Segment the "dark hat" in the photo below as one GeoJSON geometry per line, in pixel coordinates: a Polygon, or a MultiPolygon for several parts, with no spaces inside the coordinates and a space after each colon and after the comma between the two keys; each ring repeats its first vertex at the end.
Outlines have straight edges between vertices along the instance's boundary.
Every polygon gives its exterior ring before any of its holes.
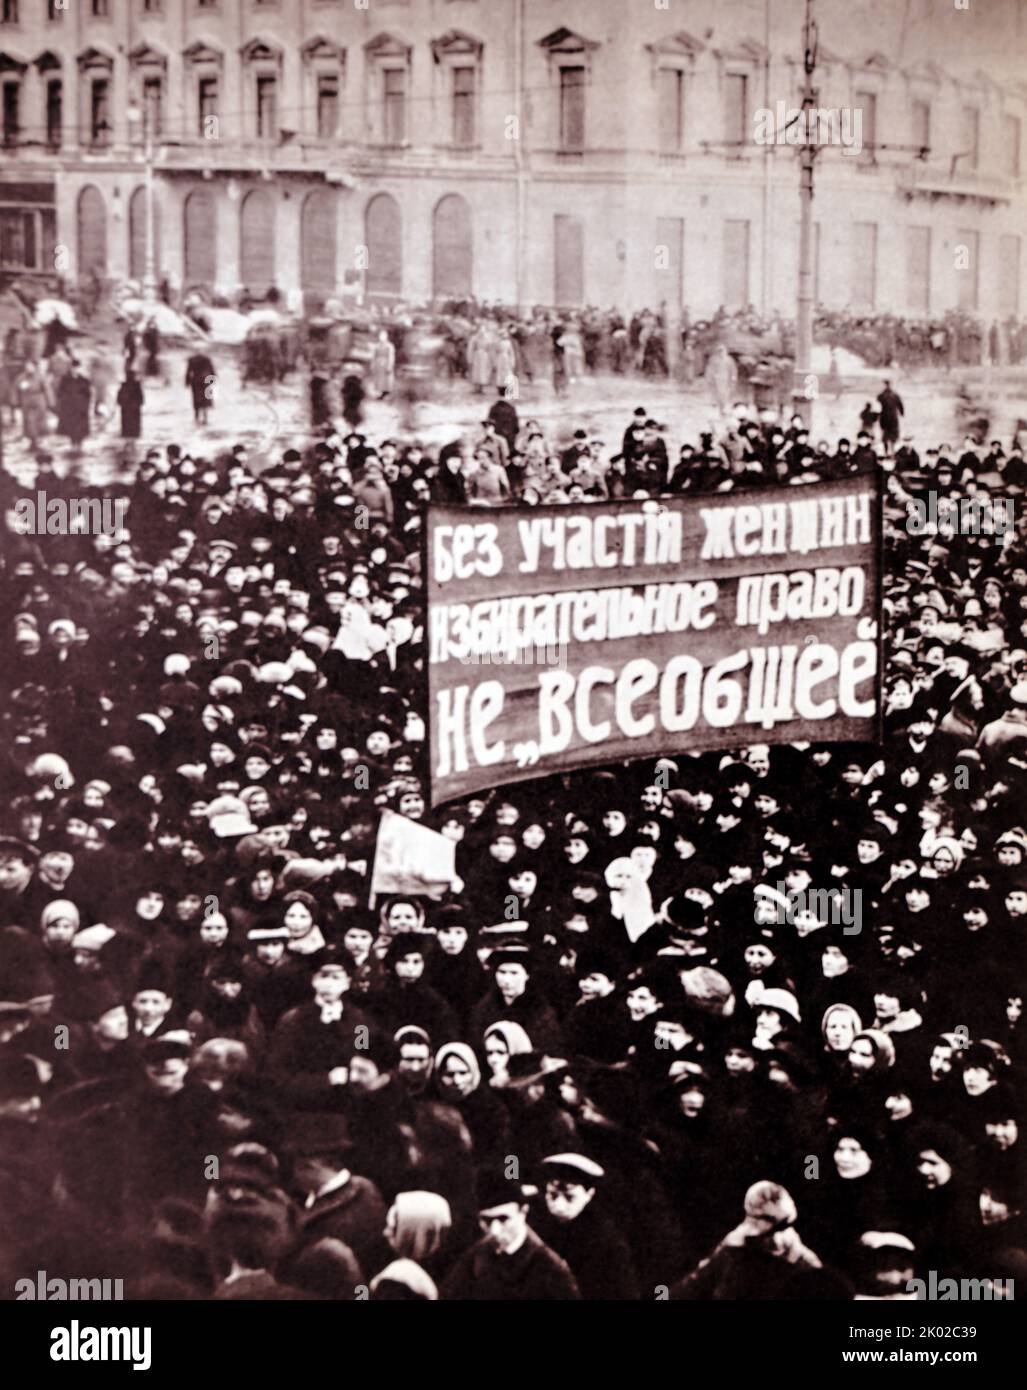
{"type": "Polygon", "coordinates": [[[512,1054],[507,1062],[507,1088],[520,1089],[537,1082],[546,1080],[566,1069],[567,1063],[565,1059],[547,1056],[536,1052],[512,1054]]]}
{"type": "Polygon", "coordinates": [[[231,1149],[222,1164],[219,1179],[221,1184],[239,1186],[261,1191],[268,1191],[281,1186],[278,1160],[273,1153],[262,1145],[254,1143],[242,1143],[231,1149]]]}
{"type": "Polygon", "coordinates": [[[479,1170],[476,1183],[477,1199],[477,1211],[484,1212],[513,1201],[522,1205],[526,1199],[520,1182],[506,1177],[501,1170],[491,1168],[479,1170]]]}
{"type": "Polygon", "coordinates": [[[7,858],[19,858],[27,865],[33,864],[39,857],[39,850],[20,839],[9,836],[0,836],[0,860],[7,858]]]}
{"type": "Polygon", "coordinates": [[[159,991],[172,998],[174,992],[169,972],[163,961],[156,957],[151,956],[142,961],[136,976],[133,994],[137,994],[147,990],[159,991]]]}
{"type": "Polygon", "coordinates": [[[125,991],[109,977],[101,976],[86,980],[76,988],[74,997],[76,1018],[84,1022],[94,1022],[108,1012],[125,1004],[125,991]]]}
{"type": "Polygon", "coordinates": [[[143,1059],[146,1064],[154,1064],[173,1059],[188,1059],[192,1051],[191,1035],[184,1031],[171,1031],[147,1040],[142,1049],[143,1059]]]}
{"type": "Polygon", "coordinates": [[[286,1138],[282,1150],[293,1157],[308,1157],[340,1155],[354,1147],[346,1116],[332,1112],[297,1112],[291,1117],[286,1138]]]}

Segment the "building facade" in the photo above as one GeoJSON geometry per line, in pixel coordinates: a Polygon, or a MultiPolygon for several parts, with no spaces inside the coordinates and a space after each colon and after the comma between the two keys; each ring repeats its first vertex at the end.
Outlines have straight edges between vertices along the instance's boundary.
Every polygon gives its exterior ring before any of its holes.
{"type": "MultiPolygon", "coordinates": [[[[153,247],[157,273],[178,287],[262,294],[273,285],[295,305],[337,292],[415,303],[468,296],[519,304],[687,305],[694,316],[747,304],[792,315],[797,278],[798,156],[794,146],[756,141],[759,112],[799,106],[804,0],[262,0],[0,0],[0,75],[3,152],[0,161],[0,270],[140,280],[146,267],[147,166],[153,175],[153,247]]],[[[816,157],[816,292],[824,306],[925,316],[960,307],[997,319],[1023,310],[1023,138],[1027,91],[1016,70],[1027,28],[1022,0],[964,11],[950,0],[815,0],[820,33],[816,79],[820,107],[860,113],[862,147],[824,146],[816,157]]]]}

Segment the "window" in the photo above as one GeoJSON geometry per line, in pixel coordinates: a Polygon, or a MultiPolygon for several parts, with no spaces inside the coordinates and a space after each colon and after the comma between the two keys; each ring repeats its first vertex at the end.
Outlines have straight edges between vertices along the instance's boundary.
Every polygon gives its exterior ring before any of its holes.
{"type": "Polygon", "coordinates": [[[19,125],[20,83],[14,79],[3,83],[2,98],[2,137],[4,147],[12,147],[18,142],[19,125]]]}
{"type": "Polygon", "coordinates": [[[927,227],[910,225],[906,229],[907,293],[907,310],[919,314],[928,314],[930,309],[931,229],[927,227]]]}
{"type": "Polygon", "coordinates": [[[62,142],[63,114],[63,88],[61,79],[52,79],[47,82],[46,93],[46,111],[47,145],[53,150],[60,149],[62,142]]]}
{"type": "Polygon", "coordinates": [[[336,136],[338,132],[339,110],[339,77],[335,74],[320,74],[317,80],[317,133],[319,138],[326,139],[336,136]]]}
{"type": "Polygon", "coordinates": [[[659,126],[659,148],[661,153],[670,154],[681,152],[683,139],[684,97],[684,72],[675,68],[660,68],[657,74],[658,116],[659,126]]]}
{"type": "Polygon", "coordinates": [[[64,11],[64,7],[58,3],[58,0],[48,0],[47,9],[47,18],[49,22],[57,22],[63,18],[64,11]]]}
{"type": "Polygon", "coordinates": [[[147,13],[161,13],[163,8],[163,0],[143,0],[143,10],[147,13]]]}
{"type": "Polygon", "coordinates": [[[218,104],[218,81],[216,77],[204,77],[199,80],[197,89],[198,95],[198,133],[202,136],[206,134],[209,127],[209,122],[217,120],[218,104]]]}
{"type": "Polygon", "coordinates": [[[94,79],[90,90],[90,137],[92,145],[103,148],[110,144],[111,127],[109,118],[110,114],[110,82],[106,79],[94,79]]]}
{"type": "Polygon", "coordinates": [[[476,69],[472,66],[459,66],[452,69],[452,139],[455,146],[466,148],[475,145],[475,113],[476,69]]]}
{"type": "Polygon", "coordinates": [[[143,81],[143,104],[144,108],[147,134],[152,138],[158,138],[163,132],[163,80],[159,77],[149,77],[143,81]]]}
{"type": "Polygon", "coordinates": [[[750,303],[750,223],[746,220],[725,220],[723,227],[723,247],[722,302],[727,310],[744,309],[750,303]]]}
{"type": "Polygon", "coordinates": [[[384,127],[384,142],[389,145],[399,145],[404,142],[406,134],[406,71],[398,68],[388,68],[383,71],[384,127]]]}
{"type": "Polygon", "coordinates": [[[31,210],[3,206],[0,210],[0,267],[7,269],[28,270],[39,269],[36,213],[31,210]]]}
{"type": "Polygon", "coordinates": [[[748,120],[748,77],[744,74],[726,74],[724,88],[725,106],[724,110],[725,120],[724,139],[732,144],[745,145],[749,143],[750,135],[748,120]]]}
{"type": "Polygon", "coordinates": [[[957,250],[964,254],[957,266],[956,272],[958,279],[958,306],[960,310],[971,312],[978,310],[979,286],[979,234],[975,229],[957,230],[957,250]]]}
{"type": "Polygon", "coordinates": [[[105,18],[109,17],[109,0],[91,0],[91,13],[94,18],[105,18]]]}
{"type": "Polygon", "coordinates": [[[931,110],[930,103],[924,100],[913,100],[911,110],[911,143],[919,148],[924,149],[930,147],[931,121],[931,110]]]}
{"type": "Polygon", "coordinates": [[[1003,119],[1004,153],[1005,173],[1014,178],[1019,178],[1021,173],[1021,123],[1019,119],[1007,114],[1003,119]]]}
{"type": "Polygon", "coordinates": [[[18,0],[0,0],[0,22],[7,24],[17,24],[19,19],[18,8],[18,0]]]}
{"type": "Polygon", "coordinates": [[[865,90],[854,92],[855,108],[861,112],[862,131],[861,136],[863,158],[869,162],[876,160],[876,129],[877,97],[875,93],[865,90]]]}
{"type": "Polygon", "coordinates": [[[852,276],[851,299],[853,309],[857,311],[867,311],[875,308],[876,286],[877,225],[868,222],[853,223],[852,246],[852,276]]]}
{"type": "Polygon", "coordinates": [[[999,269],[998,306],[1000,314],[1018,316],[1020,301],[1020,236],[1009,234],[999,237],[999,269]]]}
{"type": "Polygon", "coordinates": [[[256,81],[256,132],[259,139],[277,138],[278,133],[277,118],[277,78],[273,76],[259,76],[256,81]]]}
{"type": "Polygon", "coordinates": [[[576,65],[560,67],[560,147],[563,151],[578,152],[584,150],[585,98],[585,67],[576,65]]]}
{"type": "Polygon", "coordinates": [[[965,156],[961,162],[963,170],[974,170],[978,169],[979,153],[979,112],[977,108],[968,106],[963,108],[962,117],[963,126],[962,147],[961,152],[965,156]]]}

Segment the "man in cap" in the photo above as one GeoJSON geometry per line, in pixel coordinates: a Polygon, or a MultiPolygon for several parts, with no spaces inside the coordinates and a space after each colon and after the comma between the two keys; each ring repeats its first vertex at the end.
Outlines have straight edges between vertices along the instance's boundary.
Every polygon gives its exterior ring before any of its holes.
{"type": "Polygon", "coordinates": [[[479,1173],[477,1187],[478,1223],[483,1235],[459,1259],[443,1285],[443,1297],[448,1300],[491,1301],[567,1301],[580,1299],[581,1294],[573,1274],[567,1264],[539,1238],[528,1223],[528,1206],[521,1184],[504,1176],[498,1170],[490,1169],[479,1173]]]}
{"type": "Polygon", "coordinates": [[[579,1153],[561,1153],[547,1156],[539,1167],[544,1205],[533,1217],[534,1228],[539,1237],[566,1262],[585,1300],[636,1300],[639,1296],[638,1280],[629,1246],[610,1216],[603,1211],[601,1195],[606,1174],[599,1164],[579,1153]]]}
{"type": "Polygon", "coordinates": [[[0,837],[0,927],[11,925],[35,926],[35,921],[23,921],[31,898],[29,892],[39,854],[37,849],[14,837],[0,837]]]}
{"type": "Polygon", "coordinates": [[[789,1192],[777,1182],[763,1180],[752,1185],[745,1194],[743,1219],[687,1277],[671,1289],[672,1300],[739,1300],[851,1298],[851,1290],[843,1279],[826,1269],[818,1256],[804,1245],[796,1229],[798,1210],[789,1192]]]}

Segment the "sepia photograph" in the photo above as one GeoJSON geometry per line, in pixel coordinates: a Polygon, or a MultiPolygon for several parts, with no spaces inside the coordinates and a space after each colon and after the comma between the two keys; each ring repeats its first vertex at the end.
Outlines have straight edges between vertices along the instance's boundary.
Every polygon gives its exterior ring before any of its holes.
{"type": "Polygon", "coordinates": [[[311,1325],[299,1305],[383,1302],[747,1304],[743,1311],[654,1310],[668,1335],[740,1339],[828,1319],[787,1354],[798,1363],[982,1364],[1027,1276],[1022,1119],[1027,881],[1026,0],[0,0],[0,1301],[53,1305],[26,1344],[30,1360],[189,1368],[191,1333],[222,1338],[220,1302],[270,1304],[232,1325],[259,1373],[263,1339],[311,1325]]]}

